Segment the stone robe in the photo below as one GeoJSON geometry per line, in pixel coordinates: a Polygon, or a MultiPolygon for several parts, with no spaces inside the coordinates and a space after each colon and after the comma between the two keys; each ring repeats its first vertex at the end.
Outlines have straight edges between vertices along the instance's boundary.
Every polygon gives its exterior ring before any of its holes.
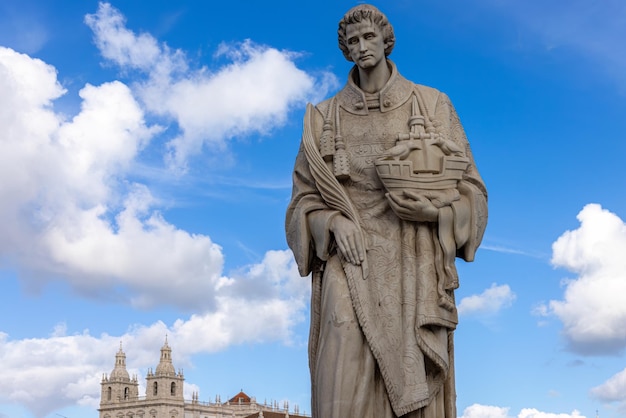
{"type": "Polygon", "coordinates": [[[483,234],[487,218],[487,192],[475,166],[467,140],[454,109],[446,95],[434,89],[412,83],[399,75],[393,63],[389,62],[392,72],[390,80],[378,95],[369,95],[360,90],[354,81],[356,70],[352,70],[347,85],[334,97],[308,109],[305,118],[303,139],[293,172],[293,192],[286,218],[287,241],[295,256],[301,276],[311,273],[313,282],[309,355],[312,383],[312,410],[314,418],[393,418],[397,417],[456,418],[452,334],[458,320],[452,292],[457,285],[454,256],[472,261],[483,234]],[[430,118],[439,133],[459,146],[471,161],[457,187],[456,199],[441,205],[438,223],[402,221],[390,207],[374,165],[384,152],[395,145],[399,134],[408,133],[414,95],[421,99],[423,116],[430,118]],[[366,269],[341,259],[329,229],[332,218],[341,215],[353,220],[361,230],[367,250],[366,269]],[[319,153],[324,124],[330,120],[343,139],[350,166],[349,178],[339,181],[332,175],[332,162],[325,161],[319,153]],[[442,303],[442,298],[452,301],[451,305],[442,303]]]}

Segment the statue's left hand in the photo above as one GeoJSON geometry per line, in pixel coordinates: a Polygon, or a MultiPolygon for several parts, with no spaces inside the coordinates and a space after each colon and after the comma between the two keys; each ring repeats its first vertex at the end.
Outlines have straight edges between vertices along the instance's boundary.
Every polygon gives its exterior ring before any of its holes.
{"type": "Polygon", "coordinates": [[[428,198],[418,193],[410,191],[403,191],[403,194],[387,193],[386,196],[392,209],[401,219],[409,221],[424,222],[437,222],[438,218],[438,209],[428,198]]]}

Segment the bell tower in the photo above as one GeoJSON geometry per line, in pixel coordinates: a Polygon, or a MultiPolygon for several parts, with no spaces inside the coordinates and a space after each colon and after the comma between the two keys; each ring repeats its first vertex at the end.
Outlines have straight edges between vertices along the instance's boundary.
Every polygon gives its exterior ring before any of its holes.
{"type": "Polygon", "coordinates": [[[109,376],[103,375],[101,383],[101,399],[100,408],[102,409],[107,406],[118,405],[125,402],[134,401],[138,399],[138,383],[137,376],[130,377],[126,367],[126,356],[122,348],[122,344],[120,341],[120,347],[115,357],[115,365],[113,370],[109,376]]]}
{"type": "Polygon", "coordinates": [[[166,335],[165,343],[161,349],[161,354],[160,361],[154,373],[149,369],[146,379],[146,400],[157,399],[165,401],[177,401],[182,404],[184,402],[183,393],[183,388],[184,376],[182,370],[176,372],[173,365],[171,355],[172,351],[168,343],[166,335]]]}

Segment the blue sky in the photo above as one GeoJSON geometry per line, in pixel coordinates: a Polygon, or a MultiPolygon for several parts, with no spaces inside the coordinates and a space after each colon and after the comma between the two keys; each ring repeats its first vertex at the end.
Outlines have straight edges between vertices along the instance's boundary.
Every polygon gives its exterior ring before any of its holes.
{"type": "MultiPolygon", "coordinates": [[[[291,192],[291,170],[299,142],[305,104],[322,100],[342,87],[350,66],[337,48],[336,26],[343,13],[358,2],[322,0],[315,4],[287,1],[175,2],[2,0],[0,8],[0,306],[0,417],[96,417],[102,373],[110,373],[121,340],[129,369],[142,383],[148,368],[156,366],[166,334],[172,348],[175,367],[185,369],[186,397],[199,390],[201,400],[225,399],[242,389],[260,401],[286,401],[310,412],[307,352],[309,287],[307,279],[299,278],[284,237],[284,214],[291,192]]],[[[397,0],[376,3],[394,25],[397,41],[392,57],[403,76],[446,92],[457,108],[489,192],[490,222],[475,263],[457,262],[462,283],[457,295],[462,320],[456,334],[458,412],[464,418],[549,418],[626,416],[626,224],[626,146],[623,137],[626,130],[626,4],[617,0],[523,1],[482,0],[441,2],[397,0]]]]}

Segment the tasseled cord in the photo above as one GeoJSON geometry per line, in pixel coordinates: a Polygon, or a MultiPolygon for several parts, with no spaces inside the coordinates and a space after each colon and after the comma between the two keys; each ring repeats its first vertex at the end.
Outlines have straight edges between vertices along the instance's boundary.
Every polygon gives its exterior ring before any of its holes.
{"type": "Polygon", "coordinates": [[[335,106],[335,136],[334,141],[335,145],[334,166],[334,174],[337,179],[341,181],[348,179],[350,174],[350,166],[347,153],[345,149],[345,144],[341,135],[340,128],[340,119],[339,106],[335,106]]]}
{"type": "Polygon", "coordinates": [[[335,140],[333,132],[333,128],[331,122],[331,118],[332,110],[335,104],[335,99],[333,98],[330,103],[327,111],[325,116],[322,134],[320,140],[320,153],[325,162],[331,162],[335,153],[335,140]]]}

